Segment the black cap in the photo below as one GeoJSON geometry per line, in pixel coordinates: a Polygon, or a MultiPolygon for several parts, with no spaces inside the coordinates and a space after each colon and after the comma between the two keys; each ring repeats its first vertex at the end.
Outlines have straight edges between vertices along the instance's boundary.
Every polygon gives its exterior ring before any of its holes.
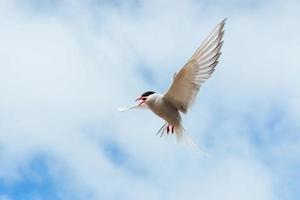
{"type": "Polygon", "coordinates": [[[142,97],[146,97],[150,95],[156,93],[152,91],[148,91],[144,93],[140,96],[142,97]]]}

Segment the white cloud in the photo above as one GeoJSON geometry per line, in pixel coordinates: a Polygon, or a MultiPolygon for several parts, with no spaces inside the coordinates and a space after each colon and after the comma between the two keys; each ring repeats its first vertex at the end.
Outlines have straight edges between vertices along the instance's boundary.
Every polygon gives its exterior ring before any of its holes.
{"type": "MultiPolygon", "coordinates": [[[[300,30],[297,26],[299,5],[297,1],[279,2],[270,2],[270,6],[259,6],[240,13],[237,6],[221,8],[222,2],[214,7],[192,1],[179,2],[159,1],[121,3],[121,6],[96,4],[91,6],[83,1],[66,1],[60,3],[56,11],[47,15],[40,15],[15,3],[1,3],[0,62],[0,179],[17,181],[23,177],[18,172],[34,155],[42,153],[51,157],[50,167],[54,180],[67,191],[85,199],[183,199],[187,198],[212,199],[278,199],[276,190],[282,186],[281,178],[267,162],[276,164],[278,160],[264,157],[280,155],[289,163],[297,162],[299,137],[290,138],[297,130],[290,129],[278,138],[284,138],[284,143],[263,142],[267,147],[266,153],[253,137],[268,134],[267,122],[273,117],[272,110],[280,106],[289,120],[281,120],[277,126],[277,130],[283,130],[287,126],[297,127],[294,123],[300,115],[297,67],[299,63],[295,54],[300,50],[298,37],[300,30]],[[127,104],[143,90],[153,89],[138,72],[138,65],[148,65],[155,75],[155,82],[162,85],[160,89],[166,89],[171,79],[173,71],[179,69],[209,31],[225,16],[229,17],[226,27],[224,53],[217,71],[203,88],[198,103],[185,119],[188,130],[198,143],[204,143],[213,158],[200,158],[192,151],[176,146],[168,140],[161,140],[153,135],[162,122],[150,113],[135,111],[120,114],[115,111],[119,104],[127,104]],[[119,165],[112,162],[103,146],[107,141],[111,141],[120,147],[124,161],[119,165]]],[[[290,164],[281,166],[283,170],[289,170],[290,164]]]]}

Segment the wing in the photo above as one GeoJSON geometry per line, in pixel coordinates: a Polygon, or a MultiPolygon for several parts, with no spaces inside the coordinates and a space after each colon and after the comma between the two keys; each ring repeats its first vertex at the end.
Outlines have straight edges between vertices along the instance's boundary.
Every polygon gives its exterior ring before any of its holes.
{"type": "Polygon", "coordinates": [[[184,113],[186,113],[188,109],[195,99],[202,84],[210,77],[218,63],[218,59],[222,53],[220,51],[223,43],[222,38],[223,38],[224,30],[223,30],[225,23],[226,19],[224,19],[209,35],[184,66],[178,73],[174,75],[174,79],[172,85],[164,96],[164,98],[179,110],[184,113]]]}

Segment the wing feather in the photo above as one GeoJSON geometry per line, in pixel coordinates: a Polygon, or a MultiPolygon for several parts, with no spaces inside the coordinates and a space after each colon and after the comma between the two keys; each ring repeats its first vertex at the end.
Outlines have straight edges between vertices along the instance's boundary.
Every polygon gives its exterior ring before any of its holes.
{"type": "Polygon", "coordinates": [[[168,101],[179,110],[184,113],[186,113],[188,109],[193,103],[196,97],[201,86],[211,75],[215,70],[216,65],[218,64],[218,60],[221,54],[220,50],[221,50],[223,43],[224,27],[226,19],[224,19],[208,36],[188,61],[179,72],[174,74],[174,79],[168,91],[165,93],[164,98],[168,101]]]}

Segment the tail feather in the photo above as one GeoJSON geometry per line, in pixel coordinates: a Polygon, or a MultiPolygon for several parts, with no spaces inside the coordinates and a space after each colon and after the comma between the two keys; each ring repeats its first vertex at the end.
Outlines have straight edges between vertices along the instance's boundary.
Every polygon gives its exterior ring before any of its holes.
{"type": "Polygon", "coordinates": [[[161,134],[160,135],[161,138],[166,130],[168,124],[166,122],[159,130],[156,134],[157,135],[161,134]]]}
{"type": "MultiPolygon", "coordinates": [[[[175,126],[175,131],[177,143],[182,143],[186,145],[190,146],[200,151],[203,155],[208,156],[210,155],[204,150],[205,149],[200,148],[200,146],[196,144],[186,131],[182,125],[183,124],[179,124],[175,126]]],[[[166,122],[159,130],[156,134],[157,135],[161,134],[160,135],[161,138],[164,134],[167,135],[166,132],[168,124],[166,122]]]]}
{"type": "Polygon", "coordinates": [[[179,143],[183,143],[196,149],[199,151],[204,155],[208,157],[209,157],[209,154],[202,148],[197,144],[194,141],[191,137],[186,131],[182,125],[183,124],[180,124],[176,126],[175,129],[176,134],[177,138],[177,142],[179,143]]]}

